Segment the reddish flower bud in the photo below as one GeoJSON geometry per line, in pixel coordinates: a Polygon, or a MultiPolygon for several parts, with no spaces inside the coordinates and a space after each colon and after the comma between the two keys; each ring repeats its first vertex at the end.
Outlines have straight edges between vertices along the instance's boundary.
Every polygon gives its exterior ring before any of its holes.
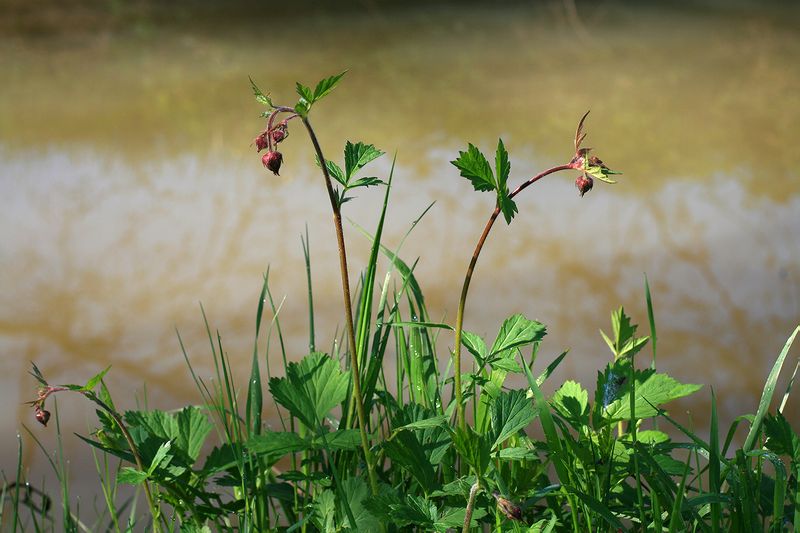
{"type": "Polygon", "coordinates": [[[262,158],[262,162],[265,167],[276,175],[279,175],[279,171],[282,161],[282,153],[275,151],[267,151],[262,158]]]}
{"type": "Polygon", "coordinates": [[[520,521],[522,520],[522,512],[521,508],[509,500],[501,496],[496,491],[493,495],[497,501],[498,508],[508,519],[520,521]]]}
{"type": "Polygon", "coordinates": [[[575,185],[579,191],[581,197],[592,189],[593,185],[593,179],[589,176],[585,174],[581,174],[575,181],[575,185]]]}
{"type": "Polygon", "coordinates": [[[261,134],[255,138],[254,142],[257,148],[257,151],[260,152],[260,151],[268,146],[266,135],[266,133],[261,134]]]}
{"type": "Polygon", "coordinates": [[[274,143],[277,144],[284,140],[288,135],[288,131],[284,128],[280,127],[273,129],[270,133],[271,138],[274,143]]]}
{"type": "Polygon", "coordinates": [[[36,420],[44,426],[46,426],[48,422],[51,415],[49,411],[41,409],[38,405],[35,408],[35,416],[36,420]]]}

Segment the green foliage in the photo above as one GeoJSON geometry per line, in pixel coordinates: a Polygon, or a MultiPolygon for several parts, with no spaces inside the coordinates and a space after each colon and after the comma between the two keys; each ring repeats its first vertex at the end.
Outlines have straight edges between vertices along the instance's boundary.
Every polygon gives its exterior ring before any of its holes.
{"type": "MultiPolygon", "coordinates": [[[[10,522],[10,530],[93,530],[338,532],[461,531],[525,532],[634,531],[785,531],[800,524],[800,438],[783,413],[791,384],[778,411],[769,411],[778,379],[799,327],[788,340],[768,376],[757,413],[735,420],[721,445],[714,390],[708,442],[664,411],[671,401],[697,392],[701,386],[682,383],[656,368],[655,317],[648,282],[644,280],[650,337],[637,337],[637,326],[621,307],[611,314],[611,335],[600,332],[612,355],[598,374],[594,396],[582,385],[569,379],[558,386],[543,386],[567,355],[565,351],[545,364],[540,359],[546,327],[517,313],[504,320],[491,347],[482,337],[429,316],[414,262],[408,264],[382,241],[394,165],[387,180],[361,174],[366,166],[384,153],[370,144],[346,142],[342,167],[316,153],[330,179],[339,187],[333,199],[336,209],[352,198],[346,193],[359,187],[386,184],[380,218],[370,239],[371,249],[354,299],[356,334],[345,343],[331,338],[331,355],[317,352],[307,233],[303,245],[309,284],[309,355],[289,364],[266,274],[259,296],[247,387],[239,388],[219,334],[214,336],[203,311],[216,376],[208,383],[197,376],[183,351],[204,404],[170,412],[147,408],[119,413],[104,380],[108,367],[83,384],[51,386],[35,364],[31,372],[40,389],[31,403],[40,422],[50,416],[44,409],[50,395],[63,392],[79,393],[97,406],[98,428],[85,440],[103,457],[97,462],[109,518],[86,527],[71,508],[66,466],[61,451],[48,461],[59,477],[63,520],[56,522],[44,497],[38,507],[23,477],[21,450],[15,482],[0,485],[0,530],[10,522]],[[453,359],[440,352],[452,330],[475,362],[464,366],[461,389],[454,391],[453,359]],[[268,350],[259,349],[262,322],[279,336],[284,375],[272,375],[268,350]],[[116,488],[123,483],[146,495],[149,517],[143,517],[135,498],[121,503],[116,488]],[[264,411],[262,363],[269,377],[268,389],[279,420],[269,420],[264,411]],[[740,423],[750,424],[744,446],[734,449],[734,437],[740,423]],[[636,357],[652,339],[653,359],[642,366],[636,357]],[[470,423],[455,423],[458,406],[469,406],[470,423]],[[367,413],[362,424],[354,414],[359,401],[367,413]],[[388,270],[380,284],[381,252],[388,270]],[[356,393],[356,376],[364,386],[356,393]]],[[[504,143],[498,140],[494,167],[472,143],[453,163],[477,191],[495,191],[497,200],[492,222],[502,212],[508,224],[518,211],[507,188],[511,165],[504,143]]],[[[313,88],[297,83],[298,104],[279,107],[251,81],[253,92],[271,120],[278,112],[306,120],[311,107],[335,88],[344,73],[323,79],[313,88]]],[[[612,183],[611,171],[581,148],[583,116],[576,135],[576,157],[565,167],[612,183]]]]}

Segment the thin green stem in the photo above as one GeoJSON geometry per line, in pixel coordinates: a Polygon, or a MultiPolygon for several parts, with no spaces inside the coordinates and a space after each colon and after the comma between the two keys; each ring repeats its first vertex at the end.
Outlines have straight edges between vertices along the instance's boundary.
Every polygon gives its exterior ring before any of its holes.
{"type": "Polygon", "coordinates": [[[306,128],[316,153],[324,178],[333,213],[334,223],[338,246],[347,332],[353,383],[353,402],[355,403],[362,445],[372,493],[377,495],[378,487],[374,463],[367,434],[364,407],[361,388],[359,362],[354,327],[346,249],[342,225],[341,209],[335,193],[322,151],[313,129],[307,117],[301,117],[306,128]]]}
{"type": "MultiPolygon", "coordinates": [[[[454,345],[454,381],[456,401],[457,425],[466,431],[466,423],[463,408],[463,396],[461,378],[461,345],[464,314],[469,287],[479,255],[494,223],[501,211],[499,205],[497,205],[488,220],[475,248],[464,279],[457,313],[454,345]]],[[[570,163],[550,168],[531,178],[522,184],[509,194],[509,198],[513,198],[523,190],[545,176],[560,171],[574,168],[570,163]]]]}

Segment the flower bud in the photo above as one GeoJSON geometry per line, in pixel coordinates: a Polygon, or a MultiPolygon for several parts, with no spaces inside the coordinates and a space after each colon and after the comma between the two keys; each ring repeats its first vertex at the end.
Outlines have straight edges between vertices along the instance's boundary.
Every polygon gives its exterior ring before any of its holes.
{"type": "Polygon", "coordinates": [[[508,518],[512,520],[521,521],[522,519],[522,512],[521,508],[509,500],[499,495],[495,495],[497,502],[498,509],[508,518]]]}
{"type": "Polygon", "coordinates": [[[268,146],[266,135],[265,133],[262,133],[254,139],[254,142],[257,148],[257,151],[260,152],[260,151],[268,146]]]}
{"type": "Polygon", "coordinates": [[[262,162],[265,167],[276,175],[279,175],[279,171],[282,161],[282,153],[275,151],[267,151],[262,158],[262,162]]]}
{"type": "Polygon", "coordinates": [[[46,426],[48,422],[51,415],[49,411],[42,409],[37,405],[35,408],[35,416],[36,420],[44,426],[46,426]]]}
{"type": "Polygon", "coordinates": [[[288,131],[284,128],[278,127],[274,129],[270,132],[271,139],[276,144],[277,144],[284,140],[288,135],[288,131]]]}
{"type": "Polygon", "coordinates": [[[593,185],[593,180],[589,175],[583,174],[577,177],[574,183],[579,191],[581,197],[592,189],[593,185]]]}

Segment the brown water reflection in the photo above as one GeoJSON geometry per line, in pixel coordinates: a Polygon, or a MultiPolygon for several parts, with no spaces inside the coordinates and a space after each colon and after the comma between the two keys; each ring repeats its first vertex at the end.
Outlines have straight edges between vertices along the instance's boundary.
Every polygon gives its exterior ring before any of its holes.
{"type": "MultiPolygon", "coordinates": [[[[0,40],[0,192],[6,203],[0,214],[0,340],[3,401],[16,407],[0,414],[0,427],[7,436],[33,419],[24,405],[35,385],[25,372],[34,360],[54,382],[79,381],[111,363],[111,385],[125,406],[146,382],[149,403],[169,409],[197,399],[173,330],[177,326],[200,373],[210,373],[209,351],[197,302],[201,300],[234,361],[247,369],[260,276],[270,264],[273,291],[284,300],[281,315],[291,357],[300,357],[307,347],[305,282],[299,238],[307,222],[311,238],[319,345],[328,345],[341,324],[334,240],[324,195],[299,129],[286,144],[283,177],[266,176],[249,142],[260,126],[246,81],[250,73],[279,100],[289,97],[295,79],[311,82],[342,67],[352,68],[345,82],[315,116],[325,150],[337,156],[345,139],[366,140],[399,155],[387,240],[394,246],[431,200],[437,203],[404,245],[405,258],[422,257],[417,271],[434,317],[452,321],[466,261],[492,205],[489,196],[474,194],[448,163],[469,140],[488,148],[502,135],[512,155],[512,182],[568,157],[575,120],[590,106],[590,142],[613,167],[626,171],[619,184],[578,198],[569,176],[549,178],[519,200],[520,215],[511,228],[498,226],[478,265],[465,327],[492,336],[504,316],[519,311],[548,324],[547,357],[572,349],[556,382],[570,376],[590,384],[607,355],[596,330],[608,327],[608,311],[622,303],[645,328],[643,272],[649,274],[659,327],[659,365],[680,379],[714,385],[724,421],[753,408],[768,368],[800,316],[800,181],[790,143],[800,112],[800,39],[786,12],[753,11],[689,13],[647,9],[625,10],[609,5],[591,14],[604,24],[591,36],[573,28],[556,8],[473,9],[456,18],[451,10],[415,8],[348,18],[325,15],[303,24],[265,29],[250,22],[228,28],[184,27],[29,38],[11,35],[0,40]]],[[[376,219],[380,192],[369,191],[347,206],[347,215],[369,229],[376,219]]],[[[93,418],[88,407],[73,399],[61,403],[66,427],[85,433],[93,418]]],[[[351,228],[349,238],[353,273],[366,257],[367,241],[351,228]]],[[[14,439],[1,440],[2,470],[12,472],[14,439]]],[[[691,409],[702,420],[708,391],[673,410],[691,409]]],[[[35,475],[41,475],[43,461],[26,448],[35,475]]],[[[53,431],[33,428],[49,445],[53,431]]],[[[385,176],[390,160],[377,164],[385,176]]]]}

